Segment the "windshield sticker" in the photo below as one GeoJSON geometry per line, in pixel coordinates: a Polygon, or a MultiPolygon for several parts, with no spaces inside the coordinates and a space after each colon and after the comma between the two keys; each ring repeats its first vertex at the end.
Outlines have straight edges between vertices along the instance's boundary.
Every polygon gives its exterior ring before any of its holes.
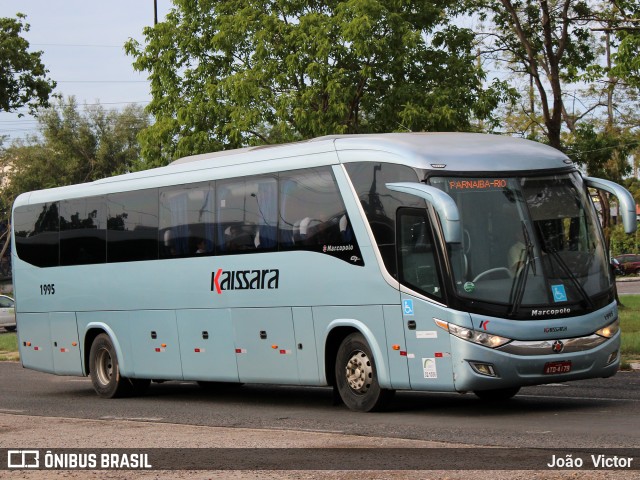
{"type": "Polygon", "coordinates": [[[422,358],[422,362],[424,377],[426,379],[437,379],[437,370],[436,365],[435,358],[422,358]]]}
{"type": "Polygon", "coordinates": [[[475,284],[472,282],[466,282],[463,287],[466,293],[472,293],[475,289],[475,284]]]}
{"type": "Polygon", "coordinates": [[[551,287],[553,295],[554,301],[555,302],[563,302],[567,301],[567,298],[564,285],[560,284],[561,285],[552,285],[551,287]]]}
{"type": "Polygon", "coordinates": [[[448,182],[450,190],[481,190],[502,189],[507,187],[507,179],[470,179],[468,180],[449,180],[448,182]]]}

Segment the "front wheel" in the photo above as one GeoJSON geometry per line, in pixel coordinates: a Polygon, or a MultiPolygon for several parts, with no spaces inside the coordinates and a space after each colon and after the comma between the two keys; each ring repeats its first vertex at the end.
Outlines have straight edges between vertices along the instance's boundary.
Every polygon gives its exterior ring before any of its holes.
{"type": "Polygon", "coordinates": [[[147,388],[149,384],[149,380],[139,379],[129,379],[121,376],[116,352],[112,341],[108,335],[103,333],[97,336],[91,345],[89,363],[91,381],[95,391],[100,397],[107,398],[116,398],[130,395],[134,393],[139,393],[147,388]]]}
{"type": "Polygon", "coordinates": [[[335,368],[336,386],[342,400],[350,410],[365,412],[379,410],[385,406],[393,395],[394,391],[381,388],[378,382],[376,368],[371,350],[363,336],[359,333],[352,333],[342,341],[337,353],[335,368]]]}

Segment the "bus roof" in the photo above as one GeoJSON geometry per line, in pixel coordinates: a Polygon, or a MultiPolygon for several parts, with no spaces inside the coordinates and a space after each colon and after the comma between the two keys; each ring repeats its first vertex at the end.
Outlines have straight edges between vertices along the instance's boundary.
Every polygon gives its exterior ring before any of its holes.
{"type": "Polygon", "coordinates": [[[447,173],[462,172],[515,172],[565,169],[572,165],[571,160],[558,150],[542,144],[527,140],[505,136],[469,133],[390,133],[386,134],[332,135],[294,143],[251,147],[190,156],[179,159],[166,166],[102,179],[82,185],[62,187],[22,195],[16,200],[17,204],[33,203],[137,189],[206,180],[208,176],[204,171],[211,171],[210,177],[220,178],[251,175],[273,171],[283,171],[345,162],[373,160],[404,164],[411,167],[447,173]]]}
{"type": "Polygon", "coordinates": [[[375,151],[384,152],[401,159],[403,163],[416,168],[431,169],[435,165],[448,171],[469,172],[540,170],[565,168],[573,163],[562,152],[543,144],[519,138],[505,136],[470,133],[441,132],[439,133],[403,133],[340,135],[330,135],[290,144],[261,146],[189,156],[174,161],[170,165],[180,165],[194,162],[215,161],[225,157],[240,155],[233,163],[248,163],[253,161],[249,153],[267,149],[274,157],[278,157],[281,149],[299,148],[303,145],[316,146],[323,151],[375,151]]]}

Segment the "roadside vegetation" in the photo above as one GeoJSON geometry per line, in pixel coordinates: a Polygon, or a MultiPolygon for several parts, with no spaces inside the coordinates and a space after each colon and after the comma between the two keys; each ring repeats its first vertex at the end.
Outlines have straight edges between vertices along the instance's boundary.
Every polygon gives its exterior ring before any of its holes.
{"type": "MultiPolygon", "coordinates": [[[[622,358],[621,369],[626,370],[631,368],[631,363],[640,362],[640,295],[626,295],[621,298],[623,305],[619,310],[622,333],[622,344],[621,348],[622,358]]],[[[0,336],[0,361],[19,361],[17,334],[15,333],[5,333],[0,336]]]]}
{"type": "Polygon", "coordinates": [[[17,333],[8,333],[0,335],[0,361],[18,361],[19,359],[17,337],[17,333]]]}
{"type": "Polygon", "coordinates": [[[622,357],[621,369],[629,369],[632,362],[640,362],[640,295],[626,295],[621,297],[621,301],[624,306],[619,309],[622,332],[622,345],[621,349],[622,357]]]}

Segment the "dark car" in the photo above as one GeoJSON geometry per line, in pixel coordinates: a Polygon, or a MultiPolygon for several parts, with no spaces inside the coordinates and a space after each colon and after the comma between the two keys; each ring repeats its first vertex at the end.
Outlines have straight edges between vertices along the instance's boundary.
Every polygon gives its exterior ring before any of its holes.
{"type": "Polygon", "coordinates": [[[624,270],[625,274],[640,274],[640,254],[625,254],[614,257],[621,265],[624,270]]]}

